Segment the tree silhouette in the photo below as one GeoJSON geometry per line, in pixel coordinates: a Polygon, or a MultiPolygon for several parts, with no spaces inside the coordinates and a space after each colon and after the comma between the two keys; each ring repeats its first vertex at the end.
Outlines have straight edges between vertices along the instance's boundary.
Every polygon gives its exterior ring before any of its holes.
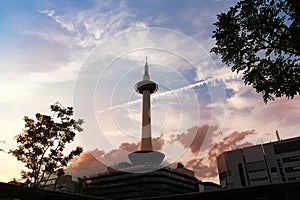
{"type": "Polygon", "coordinates": [[[215,24],[216,28],[212,37],[216,39],[216,46],[210,50],[221,55],[222,61],[229,66],[232,65],[232,70],[243,74],[243,79],[245,84],[252,84],[256,91],[263,94],[263,98],[266,104],[270,100],[274,100],[274,97],[280,97],[284,96],[291,98],[300,94],[300,0],[243,0],[239,2],[226,13],[222,13],[217,16],[218,20],[215,24]]]}
{"type": "Polygon", "coordinates": [[[15,149],[10,149],[9,153],[13,154],[18,160],[24,163],[28,171],[21,171],[21,178],[31,182],[31,186],[35,189],[39,187],[42,181],[47,181],[51,175],[55,174],[59,176],[63,174],[65,168],[70,160],[81,153],[84,150],[78,146],[67,155],[65,157],[64,151],[66,144],[72,142],[77,132],[81,132],[82,130],[81,125],[85,122],[81,119],[75,120],[72,118],[73,114],[73,107],[66,107],[61,106],[58,102],[50,106],[51,113],[53,111],[53,117],[47,115],[43,115],[39,113],[35,114],[36,121],[26,116],[24,117],[25,127],[22,132],[15,137],[16,141],[21,144],[15,149]]]}

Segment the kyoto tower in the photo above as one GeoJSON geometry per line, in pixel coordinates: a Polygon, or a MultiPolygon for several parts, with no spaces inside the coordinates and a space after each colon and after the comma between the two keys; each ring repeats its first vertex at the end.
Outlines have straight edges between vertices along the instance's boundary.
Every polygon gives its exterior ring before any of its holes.
{"type": "Polygon", "coordinates": [[[147,62],[147,57],[146,59],[146,63],[144,67],[144,71],[143,80],[139,82],[135,85],[135,91],[143,95],[142,108],[142,136],[140,148],[141,151],[151,151],[153,150],[152,146],[151,133],[151,121],[150,94],[151,94],[155,93],[158,89],[158,85],[154,82],[150,80],[148,63],[147,62]]]}
{"type": "Polygon", "coordinates": [[[151,108],[150,95],[154,93],[158,90],[158,85],[154,82],[150,80],[149,67],[147,61],[147,56],[146,58],[146,62],[144,67],[144,71],[143,80],[139,82],[135,85],[135,89],[138,93],[143,95],[142,104],[142,136],[140,144],[140,150],[129,154],[128,156],[130,160],[133,164],[141,165],[150,164],[159,165],[164,158],[164,154],[153,150],[152,144],[151,129],[151,108]]]}

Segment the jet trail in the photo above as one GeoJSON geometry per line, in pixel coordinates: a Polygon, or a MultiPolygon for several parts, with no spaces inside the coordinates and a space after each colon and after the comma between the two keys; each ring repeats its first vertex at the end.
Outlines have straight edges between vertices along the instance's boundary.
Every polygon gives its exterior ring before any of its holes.
{"type": "MultiPolygon", "coordinates": [[[[156,100],[162,97],[165,97],[173,95],[177,93],[183,92],[187,90],[192,89],[196,87],[202,86],[203,85],[215,79],[212,78],[207,80],[206,81],[202,80],[196,83],[191,84],[169,91],[165,91],[167,92],[160,93],[153,95],[152,99],[155,100],[156,100]]],[[[122,108],[131,106],[141,102],[141,99],[136,100],[132,101],[122,104],[115,105],[105,110],[101,110],[97,112],[100,114],[117,108],[122,108]]]]}

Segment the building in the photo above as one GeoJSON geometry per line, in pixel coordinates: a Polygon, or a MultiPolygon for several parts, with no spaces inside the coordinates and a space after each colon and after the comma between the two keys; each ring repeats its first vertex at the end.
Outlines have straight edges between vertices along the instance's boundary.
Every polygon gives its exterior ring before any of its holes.
{"type": "Polygon", "coordinates": [[[149,166],[132,166],[135,173],[119,171],[110,168],[106,173],[98,174],[99,175],[83,179],[82,193],[84,194],[113,199],[142,198],[142,197],[161,196],[175,194],[190,193],[199,191],[199,183],[198,179],[194,177],[194,172],[183,167],[184,166],[179,165],[174,169],[166,167],[154,171],[150,171],[146,173],[136,173],[140,168],[141,170],[145,170],[145,167],[151,167],[149,166]]]}
{"type": "Polygon", "coordinates": [[[291,182],[279,183],[275,184],[263,185],[249,187],[245,187],[230,189],[226,189],[218,190],[211,192],[203,192],[183,194],[170,195],[166,196],[155,197],[141,198],[144,200],[154,200],[158,199],[163,200],[181,200],[185,199],[190,200],[237,200],[235,199],[242,200],[300,200],[300,194],[299,190],[300,186],[300,181],[293,181],[291,182]]]}
{"type": "Polygon", "coordinates": [[[213,182],[204,182],[200,181],[199,184],[199,192],[210,192],[217,191],[221,189],[220,185],[217,184],[213,182]]]}
{"type": "Polygon", "coordinates": [[[46,183],[44,182],[41,183],[41,188],[46,190],[61,191],[61,192],[76,193],[77,191],[77,182],[73,181],[71,175],[64,175],[57,178],[53,178],[48,180],[46,183]]]}
{"type": "Polygon", "coordinates": [[[104,198],[95,197],[91,196],[76,194],[51,190],[47,190],[43,189],[34,190],[30,187],[20,184],[16,184],[15,182],[9,183],[1,183],[0,181],[0,199],[3,200],[9,200],[7,199],[16,200],[104,200],[104,198]]]}
{"type": "Polygon", "coordinates": [[[217,161],[221,188],[236,188],[250,186],[262,185],[274,183],[279,183],[300,180],[300,137],[282,140],[278,137],[278,141],[248,147],[231,151],[225,152],[218,156],[217,161]]]}
{"type": "MultiPolygon", "coordinates": [[[[154,197],[138,198],[140,199],[149,200],[153,199],[154,200],[158,199],[165,200],[180,200],[184,199],[193,200],[221,200],[231,200],[235,199],[244,200],[296,200],[300,199],[300,194],[299,190],[300,186],[300,181],[292,181],[290,182],[248,187],[244,187],[240,188],[219,190],[211,192],[199,192],[179,194],[154,197]]],[[[110,198],[102,198],[89,196],[80,194],[76,194],[46,190],[39,190],[39,192],[34,192],[31,188],[20,185],[5,183],[0,183],[0,199],[28,199],[51,200],[55,199],[64,200],[97,200],[112,199],[110,198]]]]}

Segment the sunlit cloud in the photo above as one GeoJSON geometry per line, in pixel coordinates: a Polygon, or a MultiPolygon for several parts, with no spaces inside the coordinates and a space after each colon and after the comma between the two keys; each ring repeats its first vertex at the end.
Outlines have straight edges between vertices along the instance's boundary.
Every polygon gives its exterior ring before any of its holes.
{"type": "MultiPolygon", "coordinates": [[[[199,151],[208,150],[206,155],[199,157],[188,156],[188,158],[178,157],[177,162],[181,162],[189,168],[195,171],[197,177],[203,180],[207,180],[207,179],[215,181],[218,175],[217,170],[216,157],[225,151],[232,150],[249,146],[254,144],[247,142],[247,137],[253,135],[259,134],[253,130],[240,132],[236,131],[224,135],[228,135],[215,142],[212,139],[206,140],[208,144],[203,145],[204,138],[215,136],[208,133],[211,128],[207,125],[203,125],[200,127],[194,126],[178,136],[174,135],[166,139],[163,134],[162,134],[157,137],[153,138],[153,146],[155,150],[162,151],[169,145],[178,145],[179,150],[183,146],[184,151],[189,151],[193,154],[197,154],[198,156],[199,151]],[[207,149],[203,149],[204,146],[207,149]]],[[[117,167],[117,162],[129,162],[127,158],[126,159],[128,153],[136,151],[139,149],[140,142],[134,143],[124,142],[120,144],[118,149],[114,149],[106,153],[106,152],[97,149],[83,153],[77,158],[73,159],[67,169],[67,173],[71,174],[76,177],[81,177],[89,175],[93,175],[107,170],[107,167],[117,167]],[[108,165],[107,160],[110,160],[112,165],[108,165]]],[[[211,127],[214,132],[217,127],[211,127]]],[[[173,161],[170,166],[174,165],[173,161]]]]}

